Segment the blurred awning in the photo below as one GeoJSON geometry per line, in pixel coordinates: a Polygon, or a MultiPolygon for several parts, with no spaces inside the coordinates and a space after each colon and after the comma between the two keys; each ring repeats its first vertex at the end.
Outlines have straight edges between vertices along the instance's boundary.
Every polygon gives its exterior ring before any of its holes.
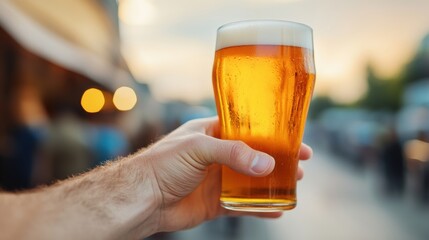
{"type": "Polygon", "coordinates": [[[120,54],[119,37],[118,30],[99,1],[76,0],[0,0],[0,24],[18,43],[31,52],[43,58],[67,69],[83,75],[109,89],[115,89],[120,86],[134,86],[134,81],[120,54]]]}

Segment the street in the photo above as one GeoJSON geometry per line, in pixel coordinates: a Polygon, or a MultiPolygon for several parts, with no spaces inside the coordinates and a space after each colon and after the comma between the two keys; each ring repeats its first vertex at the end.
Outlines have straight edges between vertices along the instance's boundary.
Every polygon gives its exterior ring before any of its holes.
{"type": "Polygon", "coordinates": [[[384,195],[377,172],[369,169],[356,170],[343,161],[324,150],[316,150],[312,160],[302,163],[305,173],[305,177],[298,185],[298,206],[293,210],[285,213],[280,219],[268,220],[247,217],[239,219],[223,218],[207,223],[193,229],[172,234],[163,234],[155,236],[150,239],[221,239],[248,240],[252,239],[281,240],[287,239],[302,240],[316,239],[321,240],[335,240],[339,239],[358,240],[362,239],[369,240],[429,240],[429,207],[421,205],[409,194],[404,194],[404,196],[390,197],[384,195]]]}

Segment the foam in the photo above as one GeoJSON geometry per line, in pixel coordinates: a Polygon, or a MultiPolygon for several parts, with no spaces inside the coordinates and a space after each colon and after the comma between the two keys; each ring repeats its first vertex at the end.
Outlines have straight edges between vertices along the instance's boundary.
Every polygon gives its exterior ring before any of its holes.
{"type": "Polygon", "coordinates": [[[311,49],[313,49],[312,29],[308,26],[303,24],[292,22],[276,20],[252,20],[250,21],[244,21],[226,24],[220,27],[217,33],[216,50],[232,46],[251,45],[285,45],[301,47],[311,49]]]}

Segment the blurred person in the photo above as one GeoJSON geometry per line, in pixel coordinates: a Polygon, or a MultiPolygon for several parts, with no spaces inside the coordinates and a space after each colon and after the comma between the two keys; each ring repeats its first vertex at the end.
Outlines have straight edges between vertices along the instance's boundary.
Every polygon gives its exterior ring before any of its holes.
{"type": "Polygon", "coordinates": [[[17,190],[28,189],[32,187],[32,183],[31,179],[33,167],[35,165],[37,153],[40,146],[40,142],[44,137],[49,119],[42,103],[41,97],[35,85],[30,83],[22,84],[17,84],[11,84],[4,90],[9,91],[12,96],[10,103],[10,111],[5,117],[10,121],[6,121],[4,130],[0,135],[7,136],[9,143],[8,149],[4,162],[5,169],[3,173],[2,181],[0,185],[7,190],[17,190]]]}
{"type": "Polygon", "coordinates": [[[422,158],[422,167],[421,172],[422,170],[421,179],[421,186],[420,190],[421,194],[421,198],[422,202],[426,203],[429,202],[429,137],[428,133],[424,131],[420,131],[418,134],[417,139],[423,143],[426,149],[425,153],[427,153],[422,158]]]}
{"type": "Polygon", "coordinates": [[[423,173],[422,190],[422,198],[423,202],[428,203],[429,201],[429,162],[426,162],[423,169],[423,173]]]}
{"type": "MultiPolygon", "coordinates": [[[[271,156],[252,149],[240,141],[222,140],[218,138],[218,119],[212,118],[191,121],[183,125],[152,146],[120,160],[109,163],[85,174],[36,190],[17,193],[0,193],[0,238],[5,239],[134,239],[146,237],[156,232],[173,231],[190,228],[210,219],[223,215],[246,215],[270,218],[281,217],[281,212],[263,213],[235,212],[222,209],[219,203],[220,189],[220,164],[224,164],[241,173],[254,177],[267,175],[274,169],[275,161],[271,156]]],[[[301,145],[299,157],[302,160],[311,158],[312,150],[307,145],[301,145]]],[[[300,168],[296,178],[301,179],[304,174],[300,168]]]]}
{"type": "Polygon", "coordinates": [[[51,183],[56,180],[62,180],[74,175],[82,173],[88,170],[94,166],[94,153],[91,149],[87,134],[87,130],[81,120],[70,112],[65,112],[52,121],[48,128],[45,138],[41,141],[37,159],[34,165],[32,180],[34,186],[51,183]]]}
{"type": "Polygon", "coordinates": [[[406,142],[405,147],[405,153],[407,157],[408,162],[411,181],[413,185],[415,194],[416,194],[419,201],[420,199],[423,203],[429,201],[429,139],[428,134],[424,131],[419,131],[415,139],[412,139],[406,142]]]}
{"type": "Polygon", "coordinates": [[[405,186],[405,161],[403,148],[398,136],[394,128],[392,126],[386,136],[386,140],[381,148],[381,166],[382,172],[384,176],[384,183],[385,189],[387,194],[394,194],[398,195],[403,193],[405,186]]]}

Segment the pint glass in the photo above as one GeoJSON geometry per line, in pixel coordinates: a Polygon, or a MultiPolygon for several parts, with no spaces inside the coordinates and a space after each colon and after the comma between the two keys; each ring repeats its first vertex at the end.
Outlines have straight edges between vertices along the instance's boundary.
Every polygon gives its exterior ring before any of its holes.
{"type": "Polygon", "coordinates": [[[315,82],[315,69],[313,57],[313,51],[312,28],[298,23],[283,21],[259,20],[232,23],[221,26],[217,31],[216,50],[213,71],[213,85],[220,125],[220,135],[221,139],[240,140],[255,149],[270,154],[276,161],[274,171],[266,177],[250,177],[236,172],[226,166],[222,166],[222,182],[221,203],[224,208],[243,211],[273,211],[288,210],[296,207],[296,180],[299,150],[302,139],[308,110],[312,95],[315,82]]]}

